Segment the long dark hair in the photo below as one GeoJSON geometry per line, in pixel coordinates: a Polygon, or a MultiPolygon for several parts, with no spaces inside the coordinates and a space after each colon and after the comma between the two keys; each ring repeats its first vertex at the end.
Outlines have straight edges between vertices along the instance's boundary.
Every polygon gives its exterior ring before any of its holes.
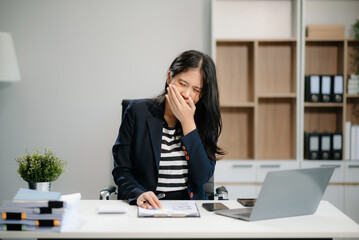
{"type": "MultiPolygon", "coordinates": [[[[217,146],[217,142],[222,130],[222,122],[219,105],[219,95],[218,88],[215,65],[212,59],[207,55],[195,50],[189,50],[191,51],[186,51],[181,54],[174,60],[170,66],[169,71],[171,71],[172,77],[174,77],[181,72],[185,72],[190,69],[200,69],[203,79],[203,83],[200,100],[196,104],[196,110],[194,118],[200,137],[206,152],[210,159],[215,160],[220,159],[215,155],[225,155],[224,151],[219,147],[217,146]]],[[[164,101],[166,92],[168,85],[166,81],[165,91],[157,98],[160,102],[164,101]]]]}

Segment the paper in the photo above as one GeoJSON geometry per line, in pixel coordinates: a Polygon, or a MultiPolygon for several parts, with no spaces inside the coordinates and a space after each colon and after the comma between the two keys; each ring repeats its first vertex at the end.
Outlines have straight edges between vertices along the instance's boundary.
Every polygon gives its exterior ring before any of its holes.
{"type": "Polygon", "coordinates": [[[200,215],[197,207],[194,201],[162,201],[161,203],[163,208],[161,209],[146,209],[139,207],[138,208],[138,216],[141,217],[200,217],[200,215]]]}

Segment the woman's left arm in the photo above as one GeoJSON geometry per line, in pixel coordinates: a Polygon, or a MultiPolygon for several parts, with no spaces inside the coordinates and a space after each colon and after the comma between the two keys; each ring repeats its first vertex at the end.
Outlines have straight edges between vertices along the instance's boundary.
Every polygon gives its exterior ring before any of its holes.
{"type": "Polygon", "coordinates": [[[194,184],[198,185],[202,185],[206,183],[212,176],[214,172],[216,162],[208,157],[205,150],[199,135],[197,128],[181,138],[182,148],[184,151],[186,160],[188,161],[189,173],[190,177],[194,184]]]}
{"type": "Polygon", "coordinates": [[[167,89],[168,93],[166,96],[166,98],[173,113],[180,122],[181,122],[183,134],[184,136],[181,138],[182,148],[184,151],[186,160],[188,161],[189,173],[192,182],[198,186],[202,185],[207,182],[212,176],[214,171],[215,165],[215,161],[210,159],[209,158],[205,150],[201,140],[195,123],[194,116],[196,108],[195,104],[190,96],[186,102],[177,89],[174,85],[170,84],[167,89]]]}

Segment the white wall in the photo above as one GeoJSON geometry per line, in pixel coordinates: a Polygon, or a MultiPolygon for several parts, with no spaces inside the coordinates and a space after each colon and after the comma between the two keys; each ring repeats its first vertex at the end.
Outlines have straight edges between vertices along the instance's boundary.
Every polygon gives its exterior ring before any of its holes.
{"type": "Polygon", "coordinates": [[[121,99],[126,98],[154,97],[163,90],[166,71],[176,55],[187,49],[196,49],[210,54],[210,0],[127,0],[0,0],[0,31],[12,32],[22,77],[22,81],[14,83],[0,83],[0,200],[12,198],[18,189],[27,185],[17,173],[17,165],[14,158],[25,153],[25,145],[31,152],[36,147],[47,146],[54,150],[60,158],[68,160],[68,172],[62,175],[53,185],[52,190],[64,193],[82,192],[83,199],[96,199],[101,188],[112,182],[112,160],[111,149],[117,135],[121,114],[121,99]]]}

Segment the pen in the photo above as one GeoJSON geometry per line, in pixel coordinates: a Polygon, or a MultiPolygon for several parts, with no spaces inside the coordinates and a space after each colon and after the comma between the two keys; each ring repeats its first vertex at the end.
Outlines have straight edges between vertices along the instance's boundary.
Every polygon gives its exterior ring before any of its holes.
{"type": "MultiPolygon", "coordinates": [[[[158,197],[156,198],[161,199],[165,197],[165,194],[163,193],[161,193],[156,196],[158,197]]],[[[144,201],[139,204],[140,205],[141,205],[147,202],[147,200],[144,201]]]]}

